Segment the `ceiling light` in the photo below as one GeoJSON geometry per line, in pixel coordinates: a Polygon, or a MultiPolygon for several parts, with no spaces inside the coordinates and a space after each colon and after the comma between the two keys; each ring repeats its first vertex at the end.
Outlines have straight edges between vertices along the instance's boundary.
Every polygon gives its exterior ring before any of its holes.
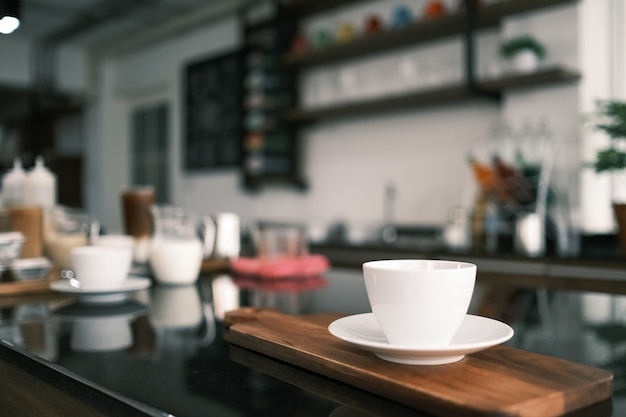
{"type": "Polygon", "coordinates": [[[0,33],[5,34],[10,34],[20,26],[20,15],[19,17],[20,5],[19,0],[0,0],[0,33]]]}

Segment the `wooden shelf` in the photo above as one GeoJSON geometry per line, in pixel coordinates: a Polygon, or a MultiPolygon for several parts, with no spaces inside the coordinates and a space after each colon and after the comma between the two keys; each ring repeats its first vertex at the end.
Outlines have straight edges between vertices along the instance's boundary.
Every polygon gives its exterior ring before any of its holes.
{"type": "Polygon", "coordinates": [[[554,66],[555,67],[547,67],[531,74],[509,74],[497,79],[479,81],[478,86],[482,91],[491,92],[496,92],[500,93],[504,91],[522,87],[536,86],[548,84],[554,84],[562,82],[573,82],[580,79],[580,74],[576,71],[566,68],[554,66]]]}
{"type": "Polygon", "coordinates": [[[366,101],[359,101],[316,109],[292,109],[283,115],[285,121],[293,123],[309,123],[339,118],[351,117],[359,115],[426,106],[446,104],[483,97],[498,98],[501,93],[509,89],[552,83],[571,82],[578,80],[580,76],[577,72],[569,69],[557,67],[550,67],[531,74],[516,75],[512,74],[496,79],[477,82],[477,88],[473,91],[463,84],[457,84],[436,88],[380,98],[366,101]]]}
{"type": "Polygon", "coordinates": [[[342,60],[350,59],[405,46],[414,45],[450,36],[461,34],[463,30],[464,16],[457,13],[439,19],[416,24],[400,29],[391,29],[378,33],[357,38],[349,42],[334,44],[322,49],[313,50],[309,53],[297,55],[290,54],[285,57],[284,62],[287,66],[302,67],[312,67],[342,60]]]}
{"type": "MultiPolygon", "coordinates": [[[[500,19],[503,17],[514,14],[522,13],[559,4],[576,2],[579,0],[504,0],[499,2],[487,5],[479,9],[481,14],[480,18],[483,24],[493,24],[491,19],[496,18],[500,19]]],[[[284,10],[291,15],[301,19],[315,14],[327,12],[354,4],[362,2],[362,0],[284,0],[282,3],[284,10]]]]}
{"type": "MultiPolygon", "coordinates": [[[[373,35],[360,37],[349,42],[336,44],[304,54],[295,55],[289,53],[284,60],[285,65],[296,67],[311,67],[359,57],[396,48],[428,42],[437,39],[464,34],[466,18],[463,12],[455,12],[438,19],[429,21],[421,20],[407,27],[399,29],[390,29],[373,35]]],[[[506,0],[478,8],[475,29],[484,29],[498,26],[505,17],[520,13],[528,12],[551,6],[577,2],[577,0],[506,0]]],[[[356,0],[338,2],[324,2],[315,8],[317,13],[322,10],[325,3],[332,3],[327,6],[332,7],[336,3],[347,4],[356,0]]],[[[312,3],[310,1],[293,2],[299,4],[312,3]]],[[[299,16],[302,9],[297,9],[299,16]]]]}
{"type": "Polygon", "coordinates": [[[327,12],[333,9],[336,9],[357,3],[362,2],[362,0],[282,0],[281,4],[285,11],[292,16],[299,18],[304,18],[319,13],[327,12]]]}
{"type": "Polygon", "coordinates": [[[472,96],[464,85],[455,85],[418,91],[399,95],[387,96],[366,101],[359,101],[309,110],[305,109],[292,109],[284,114],[284,118],[287,122],[298,123],[309,123],[332,119],[343,118],[372,113],[377,113],[427,105],[432,106],[437,104],[441,104],[470,99],[472,96]]]}
{"type": "Polygon", "coordinates": [[[43,113],[47,116],[65,115],[79,112],[83,110],[86,102],[84,97],[79,95],[56,91],[43,93],[31,88],[0,86],[0,122],[13,123],[27,121],[29,117],[36,113],[39,118],[43,113]]]}
{"type": "Polygon", "coordinates": [[[295,175],[267,174],[256,176],[248,176],[245,180],[245,188],[249,191],[258,191],[265,187],[272,186],[279,186],[281,187],[286,186],[299,191],[306,191],[308,188],[308,184],[306,180],[299,176],[295,175]]]}

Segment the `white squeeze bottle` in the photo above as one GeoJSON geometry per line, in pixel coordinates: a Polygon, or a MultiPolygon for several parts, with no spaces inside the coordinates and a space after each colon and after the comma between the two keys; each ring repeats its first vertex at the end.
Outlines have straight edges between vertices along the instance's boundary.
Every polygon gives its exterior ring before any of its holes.
{"type": "Polygon", "coordinates": [[[22,167],[21,159],[15,157],[13,169],[4,175],[2,179],[2,196],[5,207],[24,204],[24,185],[26,174],[22,167]]]}
{"type": "Polygon", "coordinates": [[[27,173],[24,183],[24,204],[29,205],[38,205],[43,207],[45,212],[53,208],[56,203],[56,176],[44,166],[43,159],[40,155],[36,159],[35,167],[27,173]]]}

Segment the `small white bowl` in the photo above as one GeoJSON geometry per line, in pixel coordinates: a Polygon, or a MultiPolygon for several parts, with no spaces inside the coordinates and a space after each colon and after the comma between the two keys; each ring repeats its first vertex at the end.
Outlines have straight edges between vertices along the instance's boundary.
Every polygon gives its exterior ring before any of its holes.
{"type": "Polygon", "coordinates": [[[42,257],[36,258],[25,258],[15,259],[11,264],[10,269],[14,278],[19,281],[27,281],[32,280],[45,279],[52,264],[48,258],[42,257]]]}
{"type": "Polygon", "coordinates": [[[4,232],[0,234],[0,264],[8,265],[20,255],[25,239],[24,235],[20,232],[4,232]]]}

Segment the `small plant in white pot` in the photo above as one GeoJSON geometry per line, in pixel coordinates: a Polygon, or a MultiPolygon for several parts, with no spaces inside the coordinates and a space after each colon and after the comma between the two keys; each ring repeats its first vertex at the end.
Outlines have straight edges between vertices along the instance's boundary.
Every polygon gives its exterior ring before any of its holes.
{"type": "Polygon", "coordinates": [[[510,62],[512,69],[518,72],[527,73],[536,71],[539,66],[540,61],[545,58],[546,50],[544,45],[535,38],[529,35],[523,35],[508,39],[500,45],[500,55],[510,62]]]}

